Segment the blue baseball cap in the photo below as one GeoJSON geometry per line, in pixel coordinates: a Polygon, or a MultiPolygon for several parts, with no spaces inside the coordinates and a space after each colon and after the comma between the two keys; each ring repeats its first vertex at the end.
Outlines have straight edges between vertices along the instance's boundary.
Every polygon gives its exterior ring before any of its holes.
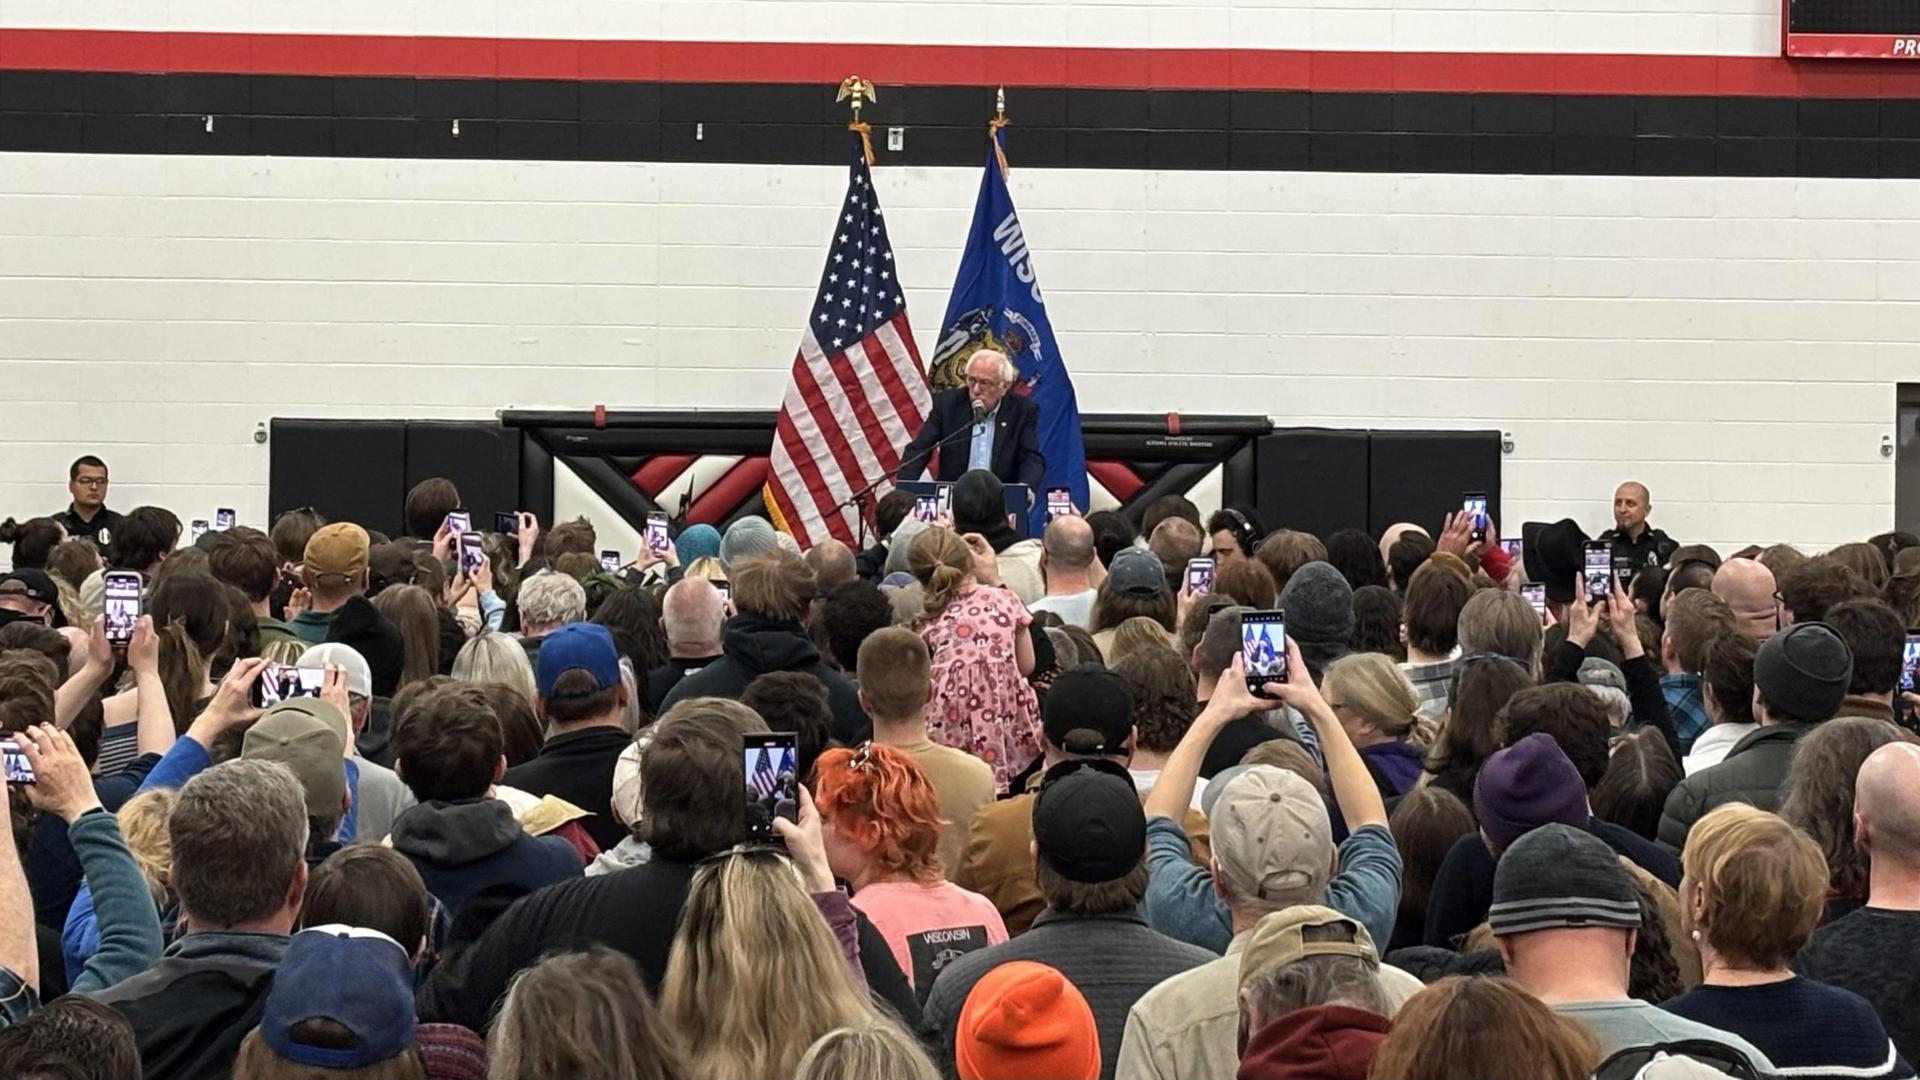
{"type": "Polygon", "coordinates": [[[327,1069],[362,1069],[397,1057],[415,1043],[415,1014],[409,951],[379,931],[336,924],[306,929],[292,937],[267,995],[259,1025],[262,1040],[279,1057],[291,1063],[327,1069]],[[350,1032],[354,1044],[347,1047],[323,1047],[297,1042],[292,1035],[297,1025],[316,1018],[334,1022],[350,1032]]]}
{"type": "Polygon", "coordinates": [[[569,697],[574,698],[590,696],[620,684],[619,651],[608,628],[597,623],[577,622],[565,626],[541,639],[537,662],[536,683],[538,692],[543,698],[569,697]],[[556,695],[554,688],[562,674],[579,669],[594,677],[594,688],[567,695],[556,695]]]}

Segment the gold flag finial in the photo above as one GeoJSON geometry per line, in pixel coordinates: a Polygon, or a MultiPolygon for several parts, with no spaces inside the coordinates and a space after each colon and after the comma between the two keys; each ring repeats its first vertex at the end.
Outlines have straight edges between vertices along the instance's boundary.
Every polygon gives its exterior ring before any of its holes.
{"type": "Polygon", "coordinates": [[[995,115],[989,124],[989,135],[998,164],[1004,178],[1010,175],[1010,167],[1007,161],[1000,133],[1010,122],[1006,116],[1006,93],[1004,85],[996,88],[995,105],[995,115]]]}
{"type": "Polygon", "coordinates": [[[857,74],[851,74],[839,84],[836,102],[850,100],[852,113],[849,129],[860,135],[864,159],[869,166],[875,162],[870,135],[871,127],[860,118],[863,101],[877,101],[877,92],[873,83],[857,74]]]}

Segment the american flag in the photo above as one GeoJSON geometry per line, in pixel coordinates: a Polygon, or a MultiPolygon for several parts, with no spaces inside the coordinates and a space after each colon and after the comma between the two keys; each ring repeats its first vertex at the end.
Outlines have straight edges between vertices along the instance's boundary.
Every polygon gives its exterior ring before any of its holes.
{"type": "Polygon", "coordinates": [[[768,748],[762,747],[759,751],[753,771],[749,779],[749,786],[756,796],[763,798],[772,793],[777,783],[777,775],[774,770],[768,748]]]}
{"type": "MultiPolygon", "coordinates": [[[[907,319],[903,291],[861,141],[853,138],[849,185],[777,422],[765,499],[778,523],[806,549],[829,537],[856,543],[857,519],[852,508],[835,508],[867,485],[890,476],[900,463],[900,453],[931,411],[931,396],[907,319]]],[[[876,499],[888,489],[884,484],[872,497],[876,499]]]]}

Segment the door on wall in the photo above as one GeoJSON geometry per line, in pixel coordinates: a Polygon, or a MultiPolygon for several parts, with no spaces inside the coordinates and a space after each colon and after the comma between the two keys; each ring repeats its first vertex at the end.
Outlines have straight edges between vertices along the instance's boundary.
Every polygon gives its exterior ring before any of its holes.
{"type": "Polygon", "coordinates": [[[1898,385],[1895,444],[1895,527],[1910,530],[1920,527],[1920,384],[1905,383],[1898,385]]]}

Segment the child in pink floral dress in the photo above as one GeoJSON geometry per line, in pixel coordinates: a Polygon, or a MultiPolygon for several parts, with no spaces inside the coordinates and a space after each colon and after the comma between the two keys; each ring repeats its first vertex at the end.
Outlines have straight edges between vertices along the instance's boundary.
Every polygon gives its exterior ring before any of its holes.
{"type": "Polygon", "coordinates": [[[1035,692],[1026,680],[1034,665],[1033,646],[1027,630],[1032,618],[1015,594],[1000,587],[992,551],[983,540],[966,541],[950,529],[935,527],[914,538],[909,554],[910,569],[925,591],[925,613],[917,629],[931,652],[932,699],[927,715],[930,740],[975,755],[992,767],[998,789],[1005,793],[1011,778],[1041,754],[1039,709],[1035,692]]]}

